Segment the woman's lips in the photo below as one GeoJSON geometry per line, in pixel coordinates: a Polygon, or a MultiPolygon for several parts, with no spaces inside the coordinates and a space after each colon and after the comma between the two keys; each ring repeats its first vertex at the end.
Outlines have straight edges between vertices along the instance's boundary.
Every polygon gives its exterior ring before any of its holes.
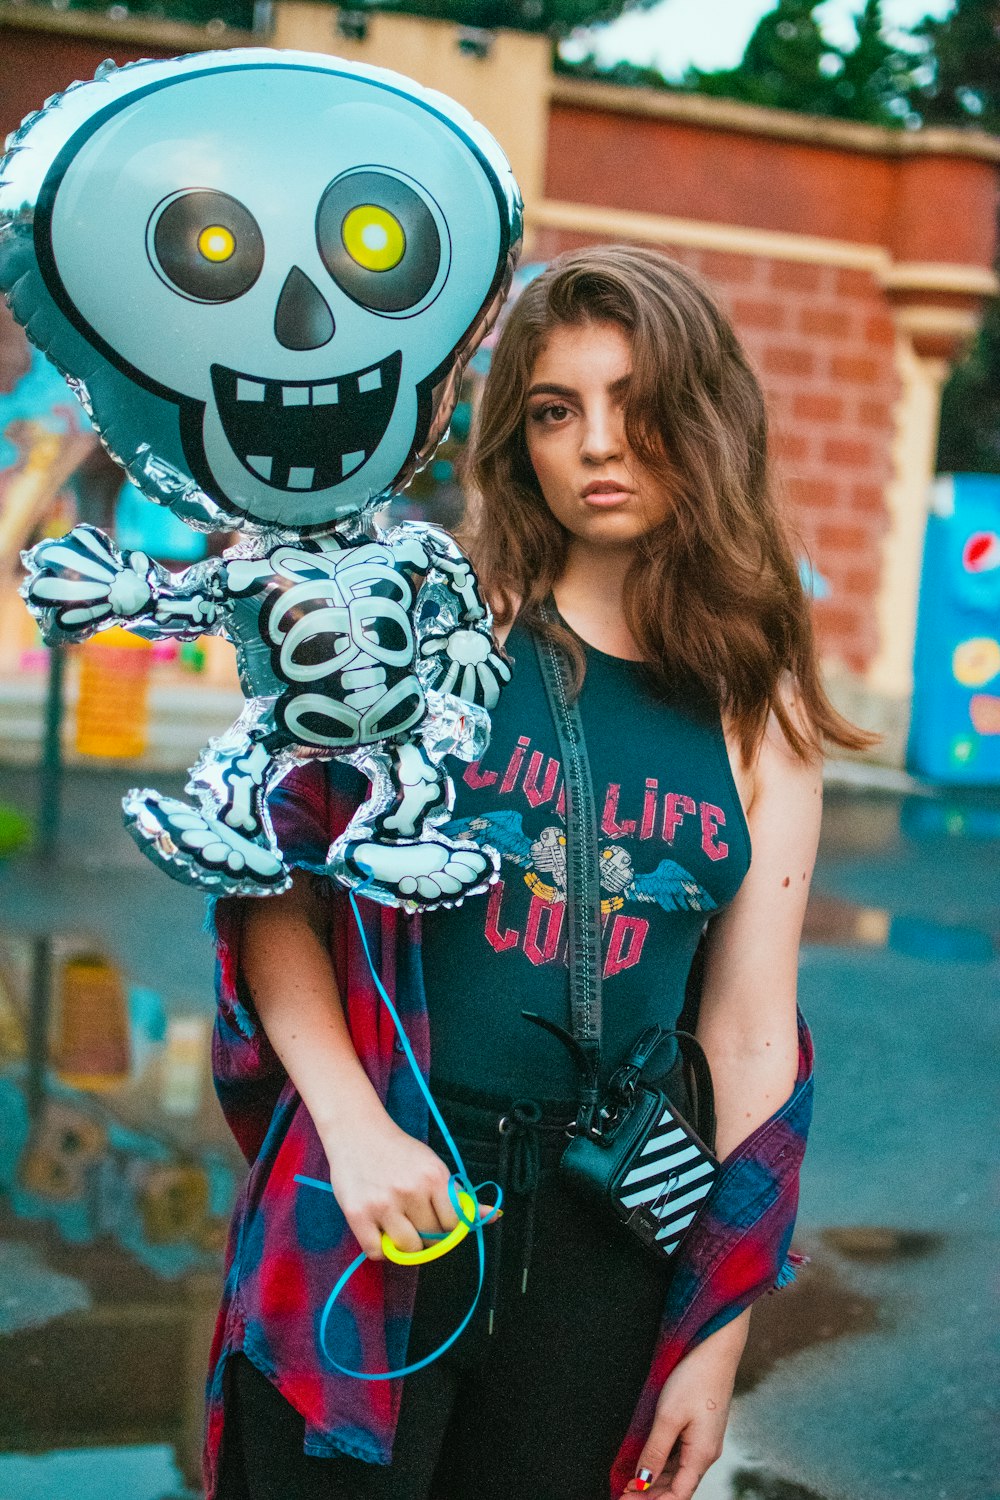
{"type": "Polygon", "coordinates": [[[601,488],[582,492],[583,503],[589,506],[597,508],[608,508],[625,504],[631,497],[631,492],[625,489],[601,488]]]}

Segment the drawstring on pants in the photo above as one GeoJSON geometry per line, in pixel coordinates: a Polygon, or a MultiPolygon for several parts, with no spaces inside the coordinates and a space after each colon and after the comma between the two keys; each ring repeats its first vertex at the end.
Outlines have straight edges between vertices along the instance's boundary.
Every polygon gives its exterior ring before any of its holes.
{"type": "MultiPolygon", "coordinates": [[[[521,1245],[521,1294],[526,1293],[534,1239],[536,1203],[541,1161],[539,1135],[543,1132],[565,1133],[566,1125],[543,1123],[542,1107],[533,1099],[517,1099],[498,1123],[500,1142],[498,1181],[507,1202],[509,1192],[526,1199],[521,1245]]],[[[503,1237],[503,1217],[495,1222],[488,1299],[489,1312],[488,1331],[492,1335],[499,1294],[499,1275],[503,1237]]]]}

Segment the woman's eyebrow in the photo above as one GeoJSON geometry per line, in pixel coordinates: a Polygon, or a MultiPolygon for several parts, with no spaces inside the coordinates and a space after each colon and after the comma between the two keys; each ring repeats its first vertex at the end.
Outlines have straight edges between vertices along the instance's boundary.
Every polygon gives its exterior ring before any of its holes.
{"type": "Polygon", "coordinates": [[[573,388],[553,383],[538,383],[530,387],[527,393],[528,397],[545,394],[572,397],[576,397],[579,393],[573,388]]]}
{"type": "MultiPolygon", "coordinates": [[[[539,395],[554,395],[578,399],[579,393],[575,388],[547,382],[532,385],[527,392],[528,398],[539,395]]],[[[612,396],[617,397],[624,395],[631,377],[627,374],[612,382],[607,389],[612,396]]]]}

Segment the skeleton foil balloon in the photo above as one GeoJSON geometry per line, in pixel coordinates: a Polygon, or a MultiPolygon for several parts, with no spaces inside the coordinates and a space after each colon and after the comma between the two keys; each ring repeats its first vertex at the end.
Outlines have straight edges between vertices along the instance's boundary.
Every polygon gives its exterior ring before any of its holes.
{"type": "Polygon", "coordinates": [[[488,740],[488,712],[509,672],[492,641],[491,620],[468,562],[446,533],[413,523],[378,532],[371,512],[406,483],[446,430],[464,366],[497,314],[517,257],[521,203],[507,163],[492,138],[455,104],[394,74],[309,54],[257,49],[102,68],[94,81],[75,85],[21,125],[0,168],[0,283],[25,330],[66,375],[112,452],[142,491],[199,529],[243,532],[231,551],[174,575],[85,525],[31,550],[23,593],[50,643],[80,640],[114,623],[154,640],[222,632],[235,642],[246,705],[240,719],[199,758],[188,786],[191,803],[137,790],[124,800],[126,822],[143,851],[176,878],[222,894],[270,895],[291,881],[268,818],[266,795],[297,761],[341,756],[368,774],[372,791],[323,867],[382,903],[416,910],[480,891],[496,876],[496,854],[441,835],[454,795],[442,756],[476,759],[488,740]]]}

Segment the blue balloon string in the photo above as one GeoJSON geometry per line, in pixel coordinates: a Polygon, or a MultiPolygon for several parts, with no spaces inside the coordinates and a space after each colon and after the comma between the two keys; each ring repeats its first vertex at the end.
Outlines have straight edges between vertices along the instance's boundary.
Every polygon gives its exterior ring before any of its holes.
{"type": "MultiPolygon", "coordinates": [[[[362,1252],[343,1272],[328,1297],[321,1316],[318,1342],[321,1353],[336,1370],[353,1378],[369,1381],[385,1380],[402,1377],[424,1368],[447,1351],[463,1332],[474,1314],[482,1289],[485,1274],[484,1227],[496,1217],[502,1205],[503,1191],[496,1182],[488,1181],[473,1188],[459,1150],[425,1082],[400,1018],[373,964],[367,937],[357,903],[355,890],[351,889],[348,894],[366,960],[378,993],[389,1013],[414,1076],[458,1169],[448,1182],[449,1198],[459,1218],[476,1237],[478,1265],[477,1287],[468,1311],[457,1328],[437,1349],[418,1361],[395,1370],[374,1373],[352,1370],[338,1363],[329,1351],[326,1341],[329,1318],[336,1300],[350,1279],[368,1257],[362,1252]],[[478,1208],[478,1193],[485,1187],[496,1187],[496,1199],[485,1217],[467,1215],[457,1197],[456,1181],[471,1195],[478,1208]]],[[[301,1185],[333,1193],[332,1184],[296,1173],[294,1180],[301,1185]]],[[[443,1233],[420,1233],[423,1240],[438,1240],[444,1238],[443,1233]]],[[[361,894],[373,878],[371,874],[357,889],[361,894]]]]}

